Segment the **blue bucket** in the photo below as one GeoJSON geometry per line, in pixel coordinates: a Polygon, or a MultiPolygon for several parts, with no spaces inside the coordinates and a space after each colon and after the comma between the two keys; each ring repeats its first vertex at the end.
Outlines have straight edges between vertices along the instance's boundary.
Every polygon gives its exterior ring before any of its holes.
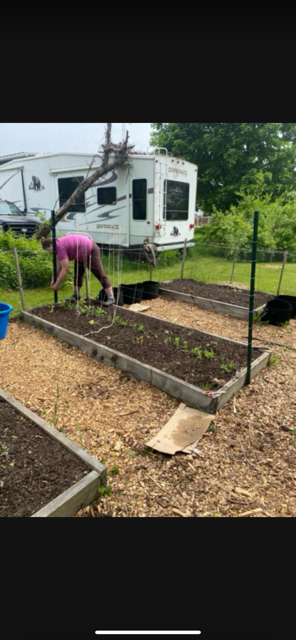
{"type": "Polygon", "coordinates": [[[5,338],[7,330],[7,327],[9,318],[9,314],[13,309],[10,305],[3,303],[0,302],[0,340],[5,338]]]}

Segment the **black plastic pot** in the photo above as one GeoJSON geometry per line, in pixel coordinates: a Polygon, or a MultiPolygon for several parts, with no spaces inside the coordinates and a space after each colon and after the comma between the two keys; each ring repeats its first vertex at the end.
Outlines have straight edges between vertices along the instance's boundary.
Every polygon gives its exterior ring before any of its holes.
{"type": "Polygon", "coordinates": [[[276,299],[279,300],[285,300],[285,301],[290,303],[292,307],[292,313],[291,318],[292,318],[296,317],[296,296],[287,295],[283,294],[278,295],[280,296],[276,296],[276,299]]]}
{"type": "Polygon", "coordinates": [[[137,284],[132,284],[126,285],[124,284],[120,285],[123,295],[123,300],[124,304],[132,305],[130,304],[132,304],[141,302],[143,298],[143,289],[144,291],[143,283],[135,283],[137,284]]]}
{"type": "Polygon", "coordinates": [[[144,282],[143,283],[143,299],[146,300],[151,300],[157,298],[159,295],[160,282],[150,281],[146,281],[144,282]]]}
{"type": "MultiPolygon", "coordinates": [[[[123,293],[120,286],[117,288],[113,288],[114,297],[116,302],[117,306],[123,306],[124,302],[123,301],[123,293]]],[[[101,289],[98,296],[98,300],[104,302],[107,300],[107,295],[103,289],[101,289]]]]}
{"type": "Polygon", "coordinates": [[[278,326],[279,325],[289,321],[291,319],[292,311],[292,307],[290,303],[284,300],[279,299],[275,299],[268,302],[267,303],[262,315],[261,314],[260,320],[263,322],[268,322],[269,324],[278,326]]]}

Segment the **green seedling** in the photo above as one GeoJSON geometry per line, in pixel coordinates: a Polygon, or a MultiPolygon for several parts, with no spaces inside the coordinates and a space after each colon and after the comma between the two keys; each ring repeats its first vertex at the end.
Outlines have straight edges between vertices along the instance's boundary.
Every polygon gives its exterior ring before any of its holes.
{"type": "Polygon", "coordinates": [[[8,456],[9,454],[9,449],[5,444],[1,444],[0,447],[0,452],[1,450],[0,456],[8,456]]]}
{"type": "Polygon", "coordinates": [[[204,354],[207,359],[213,359],[214,357],[214,350],[212,349],[210,350],[204,350],[204,354]]]}
{"type": "Polygon", "coordinates": [[[228,373],[232,372],[236,367],[236,365],[233,361],[229,361],[231,362],[221,364],[220,367],[220,369],[228,373]]]}
{"type": "Polygon", "coordinates": [[[197,357],[197,358],[201,360],[202,358],[202,350],[201,348],[197,346],[192,349],[191,348],[191,353],[197,357]]]}
{"type": "Polygon", "coordinates": [[[99,494],[103,496],[104,495],[109,496],[107,497],[111,496],[112,492],[112,486],[104,487],[103,486],[98,489],[99,494]]]}
{"type": "Polygon", "coordinates": [[[147,457],[151,455],[152,451],[151,452],[151,448],[147,447],[141,454],[143,457],[147,457]]]}
{"type": "Polygon", "coordinates": [[[205,391],[210,391],[211,389],[211,384],[209,383],[205,383],[202,388],[205,391]]]}
{"type": "Polygon", "coordinates": [[[102,309],[99,307],[98,307],[94,310],[94,314],[97,318],[98,317],[106,315],[106,312],[102,309]]]}
{"type": "Polygon", "coordinates": [[[279,359],[276,354],[272,353],[269,360],[268,365],[269,366],[275,365],[279,365],[281,364],[279,359]]]}
{"type": "Polygon", "coordinates": [[[117,465],[114,465],[112,468],[111,473],[114,475],[118,475],[119,473],[119,469],[117,465]]]}

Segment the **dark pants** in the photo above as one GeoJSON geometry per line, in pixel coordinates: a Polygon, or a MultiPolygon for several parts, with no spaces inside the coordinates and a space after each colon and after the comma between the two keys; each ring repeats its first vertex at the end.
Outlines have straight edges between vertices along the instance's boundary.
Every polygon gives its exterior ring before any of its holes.
{"type": "Polygon", "coordinates": [[[85,262],[79,262],[75,261],[74,268],[74,286],[82,287],[83,282],[83,278],[86,268],[90,269],[94,276],[98,279],[102,286],[104,290],[108,289],[112,286],[108,278],[104,272],[103,266],[100,259],[100,250],[98,246],[93,242],[93,246],[90,255],[86,258],[85,262]]]}

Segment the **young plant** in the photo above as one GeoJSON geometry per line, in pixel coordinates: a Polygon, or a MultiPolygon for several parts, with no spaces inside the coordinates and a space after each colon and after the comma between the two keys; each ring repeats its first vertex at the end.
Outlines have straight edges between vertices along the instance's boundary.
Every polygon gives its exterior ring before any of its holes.
{"type": "Polygon", "coordinates": [[[5,444],[1,444],[0,447],[0,451],[1,451],[0,455],[3,456],[8,456],[9,454],[9,449],[5,444]]]}
{"type": "Polygon", "coordinates": [[[180,338],[178,337],[176,337],[173,342],[173,345],[177,347],[178,348],[179,348],[180,340],[180,338]]]}
{"type": "Polygon", "coordinates": [[[236,365],[233,361],[229,361],[231,362],[221,364],[220,367],[220,369],[228,373],[232,372],[236,367],[236,365]]]}
{"type": "Polygon", "coordinates": [[[280,365],[280,361],[276,354],[272,353],[269,359],[268,366],[276,365],[280,365]]]}
{"type": "Polygon", "coordinates": [[[117,465],[113,465],[111,472],[114,475],[118,475],[119,473],[119,469],[117,465]]]}
{"type": "Polygon", "coordinates": [[[114,323],[118,324],[120,326],[124,326],[124,327],[128,325],[127,321],[121,318],[117,314],[114,319],[114,323]]]}
{"type": "Polygon", "coordinates": [[[106,487],[102,486],[98,489],[98,493],[103,496],[104,495],[108,496],[109,498],[112,493],[112,486],[108,486],[106,487]]]}
{"type": "Polygon", "coordinates": [[[197,347],[199,346],[195,347],[191,349],[191,353],[197,357],[197,358],[201,360],[202,358],[202,351],[201,347],[197,347]]]}
{"type": "Polygon", "coordinates": [[[202,388],[205,391],[211,391],[211,384],[207,382],[207,383],[204,384],[202,388]]]}
{"type": "Polygon", "coordinates": [[[97,318],[98,317],[106,315],[106,313],[102,308],[98,307],[96,309],[95,307],[94,314],[97,318]]]}
{"type": "Polygon", "coordinates": [[[204,354],[207,359],[213,359],[214,357],[214,350],[212,349],[210,350],[204,350],[204,354]]]}
{"type": "Polygon", "coordinates": [[[88,308],[84,306],[79,305],[78,307],[78,311],[80,315],[86,315],[88,312],[88,308]]]}

